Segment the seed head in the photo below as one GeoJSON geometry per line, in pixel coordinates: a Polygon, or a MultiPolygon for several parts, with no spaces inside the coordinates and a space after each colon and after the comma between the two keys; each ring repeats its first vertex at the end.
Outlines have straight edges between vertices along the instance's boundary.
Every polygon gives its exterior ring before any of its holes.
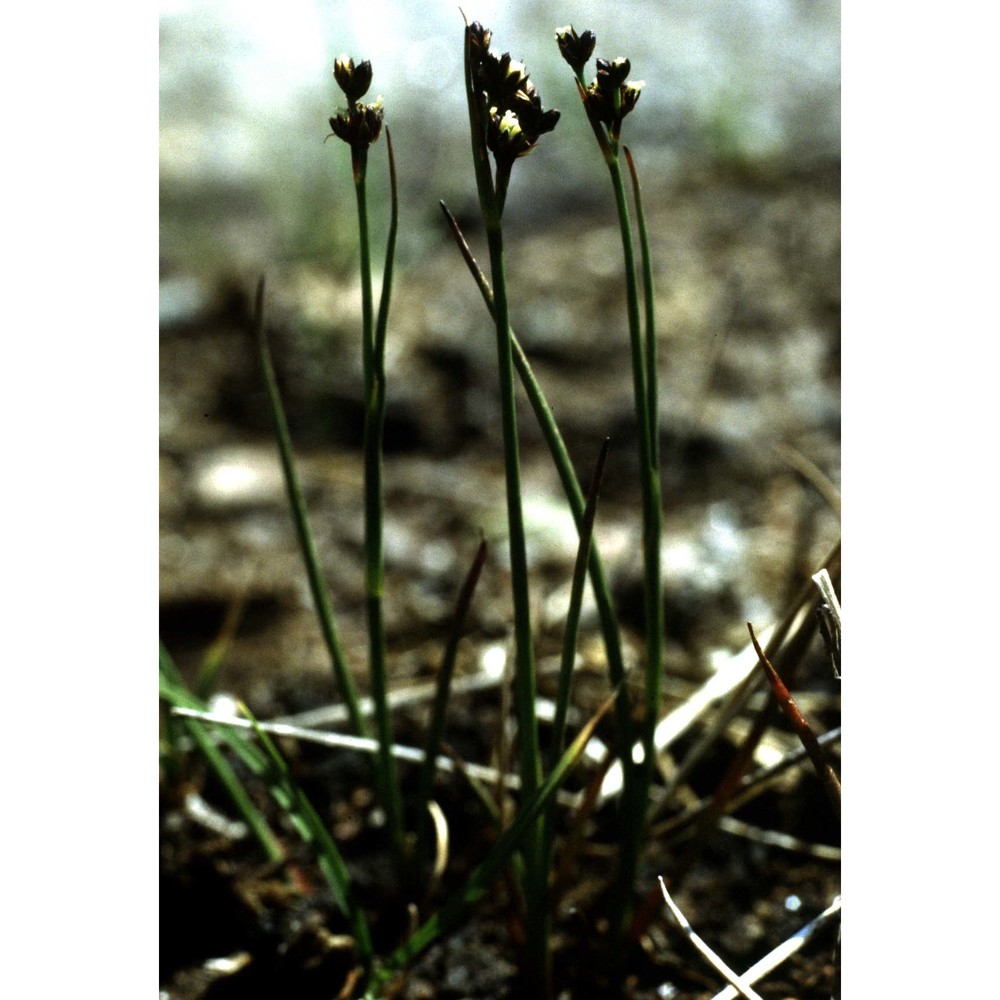
{"type": "Polygon", "coordinates": [[[381,95],[373,104],[354,104],[346,110],[330,118],[329,123],[333,134],[345,141],[356,151],[366,150],[380,135],[384,117],[383,99],[381,95]]]}
{"type": "Polygon", "coordinates": [[[578,36],[572,24],[556,30],[556,38],[561,54],[577,75],[581,74],[583,69],[593,53],[596,43],[596,36],[593,31],[587,30],[578,36]]]}
{"type": "Polygon", "coordinates": [[[585,90],[585,105],[590,120],[604,124],[613,138],[619,137],[623,118],[636,107],[644,81],[626,81],[630,68],[630,61],[623,57],[610,61],[597,59],[597,76],[585,90]]]}
{"type": "Polygon", "coordinates": [[[354,59],[343,54],[335,61],[334,74],[337,83],[352,104],[356,102],[367,93],[372,81],[372,67],[370,61],[366,60],[355,66],[354,59]]]}
{"type": "Polygon", "coordinates": [[[486,144],[498,161],[504,160],[509,166],[514,160],[531,152],[541,135],[553,130],[559,118],[559,111],[543,110],[537,90],[530,81],[526,66],[506,52],[498,56],[489,50],[492,34],[476,21],[466,29],[469,34],[472,83],[482,107],[484,119],[487,123],[486,144]]]}

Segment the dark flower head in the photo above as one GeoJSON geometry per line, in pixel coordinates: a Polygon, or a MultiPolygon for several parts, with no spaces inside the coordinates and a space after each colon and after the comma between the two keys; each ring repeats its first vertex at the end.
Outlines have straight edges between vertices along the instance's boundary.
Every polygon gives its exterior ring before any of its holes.
{"type": "Polygon", "coordinates": [[[626,57],[610,61],[597,59],[597,76],[585,90],[585,106],[591,120],[602,123],[613,137],[618,138],[624,117],[635,109],[644,81],[626,81],[630,68],[630,62],[626,57]]]}
{"type": "Polygon", "coordinates": [[[489,50],[491,32],[476,21],[468,29],[472,84],[482,107],[483,118],[486,123],[486,144],[497,160],[511,164],[514,160],[532,151],[541,135],[553,130],[559,118],[559,112],[554,110],[544,111],[537,90],[530,81],[526,67],[506,52],[498,56],[489,50]]]}
{"type": "Polygon", "coordinates": [[[355,66],[353,58],[343,55],[335,61],[334,74],[336,81],[347,97],[349,102],[353,104],[366,94],[371,85],[372,77],[372,69],[370,61],[366,60],[355,66]]]}
{"type": "Polygon", "coordinates": [[[560,117],[560,111],[552,109],[543,111],[537,90],[529,83],[526,89],[518,91],[514,98],[512,109],[516,115],[522,128],[536,139],[543,134],[553,131],[560,117]]]}
{"type": "Polygon", "coordinates": [[[630,71],[630,61],[626,58],[620,57],[610,62],[602,59],[597,59],[597,77],[599,82],[604,78],[608,88],[612,89],[624,83],[630,71]]]}
{"type": "Polygon", "coordinates": [[[582,74],[583,69],[593,53],[596,43],[596,37],[593,31],[588,30],[579,35],[571,25],[556,30],[556,38],[560,52],[565,60],[578,75],[582,74]]]}
{"type": "Polygon", "coordinates": [[[503,53],[499,58],[487,50],[480,63],[476,83],[487,95],[493,104],[505,104],[511,100],[518,91],[531,86],[526,68],[521,62],[512,59],[510,53],[503,53]]]}
{"type": "Polygon", "coordinates": [[[328,119],[333,134],[345,141],[356,151],[366,150],[380,135],[384,117],[383,101],[380,96],[373,104],[354,104],[346,110],[328,119]]]}
{"type": "Polygon", "coordinates": [[[532,88],[530,94],[523,91],[517,93],[510,107],[504,110],[496,106],[490,107],[487,134],[487,145],[497,158],[511,161],[529,154],[535,147],[540,136],[553,130],[560,117],[559,110],[543,111],[536,91],[532,88]]]}
{"type": "Polygon", "coordinates": [[[491,42],[492,34],[490,30],[483,27],[481,23],[477,21],[468,26],[469,35],[473,52],[481,54],[488,50],[491,42]]]}
{"type": "Polygon", "coordinates": [[[644,81],[627,81],[621,88],[621,117],[623,118],[633,110],[639,98],[644,81]]]}

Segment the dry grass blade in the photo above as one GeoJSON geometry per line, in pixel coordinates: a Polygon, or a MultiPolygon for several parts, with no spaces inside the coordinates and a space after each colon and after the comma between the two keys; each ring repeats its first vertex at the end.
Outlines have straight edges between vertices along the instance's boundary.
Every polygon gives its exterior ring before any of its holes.
{"type": "MultiPolygon", "coordinates": [[[[663,750],[684,733],[714,704],[729,694],[751,674],[758,659],[748,646],[723,666],[685,701],[674,709],[657,724],[654,735],[656,749],[663,750]]],[[[619,794],[623,786],[623,772],[620,758],[609,770],[602,785],[599,805],[619,794]]],[[[633,748],[633,754],[642,752],[641,743],[636,743],[633,748]]]]}
{"type": "MultiPolygon", "coordinates": [[[[828,908],[750,968],[743,975],[743,980],[752,983],[757,982],[780,965],[796,952],[819,930],[832,920],[841,911],[841,899],[838,895],[828,908]]],[[[735,987],[729,986],[715,995],[711,1000],[734,1000],[739,994],[735,987]]]]}
{"type": "Polygon", "coordinates": [[[763,1000],[760,996],[745,979],[730,969],[720,957],[697,935],[680,909],[670,895],[662,876],[659,876],[659,882],[664,900],[686,936],[694,946],[731,986],[736,991],[733,995],[743,996],[747,1000],[763,1000]]]}
{"type": "Polygon", "coordinates": [[[829,572],[825,569],[821,569],[818,573],[814,574],[812,578],[820,591],[824,601],[830,609],[838,629],[841,629],[841,608],[829,572]]]}
{"type": "Polygon", "coordinates": [[[825,473],[810,459],[798,450],[784,443],[776,445],[776,450],[785,462],[811,484],[816,491],[829,507],[839,518],[841,513],[841,500],[839,490],[825,473]]]}
{"type": "Polygon", "coordinates": [[[818,608],[819,624],[824,641],[830,653],[834,675],[839,679],[841,675],[841,632],[842,626],[840,605],[829,573],[824,569],[812,577],[822,596],[823,601],[818,608]]]}
{"type": "MultiPolygon", "coordinates": [[[[776,763],[760,769],[742,778],[735,793],[723,805],[724,812],[732,812],[765,790],[784,772],[802,762],[807,755],[804,747],[800,746],[776,763]]],[[[718,803],[714,794],[705,798],[686,812],[667,821],[652,830],[654,837],[672,842],[686,832],[704,815],[715,808],[718,803]]],[[[817,738],[820,745],[825,746],[840,740],[841,731],[838,727],[817,738]]]]}
{"type": "Polygon", "coordinates": [[[841,848],[829,845],[812,843],[779,831],[761,828],[730,816],[723,816],[718,819],[718,827],[726,833],[785,850],[799,853],[826,860],[839,862],[841,858],[841,848]]]}
{"type": "Polygon", "coordinates": [[[538,817],[567,774],[580,758],[591,734],[614,704],[614,692],[600,707],[578,734],[557,765],[541,785],[521,806],[514,820],[502,833],[482,863],[474,870],[461,888],[397,950],[387,959],[382,974],[383,978],[390,978],[419,955],[444,932],[454,927],[466,912],[469,906],[481,897],[502,868],[509,862],[513,853],[521,844],[526,830],[538,817]]]}
{"type": "Polygon", "coordinates": [[[418,825],[416,854],[418,866],[424,864],[428,855],[429,817],[427,809],[431,799],[435,770],[435,764],[444,729],[458,647],[473,594],[486,559],[487,546],[485,539],[480,541],[474,560],[465,578],[458,597],[440,670],[438,675],[432,717],[426,741],[424,760],[419,777],[416,812],[418,825]]]}
{"type": "MultiPolygon", "coordinates": [[[[338,749],[352,750],[368,754],[377,754],[380,746],[377,739],[311,729],[279,722],[257,722],[257,728],[270,735],[290,738],[338,749]]],[[[480,781],[497,783],[503,788],[515,791],[521,788],[520,776],[489,766],[465,761],[459,768],[451,757],[439,754],[435,762],[436,769],[449,773],[456,772],[480,781]]],[[[182,706],[174,706],[171,713],[179,717],[197,720],[226,728],[255,729],[247,720],[227,715],[221,715],[182,706]]],[[[422,749],[393,743],[389,750],[397,760],[422,764],[426,754],[422,749]]],[[[575,808],[579,803],[579,794],[558,791],[555,799],[562,805],[575,808]]]]}
{"type": "Polygon", "coordinates": [[[778,702],[803,744],[826,790],[839,820],[840,811],[841,788],[839,779],[821,749],[816,737],[807,721],[798,708],[777,672],[766,656],[758,641],[751,624],[747,623],[752,643],[778,702]]]}

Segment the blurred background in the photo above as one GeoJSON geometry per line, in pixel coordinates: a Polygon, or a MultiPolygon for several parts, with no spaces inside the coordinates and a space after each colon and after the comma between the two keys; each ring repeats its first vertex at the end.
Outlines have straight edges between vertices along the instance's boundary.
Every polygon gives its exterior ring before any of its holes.
{"type": "MultiPolygon", "coordinates": [[[[294,257],[335,258],[353,243],[349,164],[338,142],[323,142],[329,117],[343,103],[330,71],[340,52],[373,62],[372,96],[382,94],[398,154],[404,212],[401,253],[419,252],[427,228],[439,229],[438,198],[462,207],[473,198],[462,77],[462,17],[454,0],[416,2],[288,0],[279,7],[226,0],[163,0],[161,23],[161,141],[162,255],[165,270],[201,273],[260,268],[294,257]]],[[[735,164],[784,161],[798,168],[837,158],[839,147],[839,3],[820,0],[641,0],[619,3],[490,2],[466,7],[466,15],[494,30],[494,47],[524,61],[547,106],[564,111],[556,140],[540,144],[533,169],[514,172],[523,196],[510,198],[510,213],[554,214],[606,184],[605,168],[594,152],[571,76],[554,43],[554,28],[570,23],[597,33],[596,56],[631,58],[633,79],[646,80],[639,112],[630,118],[625,137],[640,158],[647,183],[667,181],[704,162],[735,164]]]]}
{"type": "MultiPolygon", "coordinates": [[[[455,3],[287,1],[278,7],[223,0],[163,0],[161,19],[160,433],[161,628],[180,666],[193,669],[235,607],[242,617],[222,676],[261,714],[280,710],[282,678],[297,677],[292,698],[332,698],[332,681],[305,589],[251,338],[249,301],[259,274],[267,274],[269,336],[346,649],[363,665],[360,306],[355,203],[348,148],[329,134],[328,119],[343,103],[331,73],[339,53],[372,61],[371,98],[382,94],[399,168],[401,215],[388,351],[386,560],[390,650],[400,679],[433,671],[456,589],[482,531],[494,545],[477,599],[468,666],[505,637],[510,618],[504,547],[505,522],[493,335],[488,315],[443,223],[437,201],[446,200],[484,263],[462,85],[462,18],[455,3]]],[[[767,626],[839,536],[840,326],[839,4],[817,0],[691,0],[563,5],[525,1],[472,5],[464,12],[493,30],[493,47],[524,60],[546,106],[562,110],[559,126],[516,166],[504,216],[513,320],[585,482],[604,436],[613,438],[597,531],[626,627],[640,638],[639,501],[620,241],[608,175],[553,34],[563,24],[596,31],[598,57],[628,56],[645,89],[622,134],[637,160],[650,227],[658,316],[669,668],[677,675],[703,676],[717,654],[746,644],[746,620],[767,626]]],[[[540,647],[558,647],[576,536],[533,417],[522,401],[520,430],[540,647]]],[[[375,274],[380,274],[388,189],[384,139],[371,149],[369,180],[375,274]]],[[[595,642],[584,658],[599,671],[603,652],[595,642]]]]}

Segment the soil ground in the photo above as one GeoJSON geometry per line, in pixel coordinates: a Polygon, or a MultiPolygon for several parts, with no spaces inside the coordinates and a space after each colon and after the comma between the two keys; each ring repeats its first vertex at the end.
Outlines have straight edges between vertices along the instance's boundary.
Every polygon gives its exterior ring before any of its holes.
{"type": "MultiPolygon", "coordinates": [[[[839,169],[798,176],[706,174],[650,198],[659,323],[667,645],[665,711],[680,704],[747,640],[747,620],[760,630],[775,622],[839,537],[839,169]]],[[[248,278],[204,296],[161,329],[161,636],[189,682],[228,620],[235,623],[216,688],[244,699],[259,718],[287,716],[336,703],[337,695],[305,585],[250,339],[248,278]]],[[[509,639],[509,579],[503,554],[504,492],[489,316],[445,235],[418,260],[400,261],[389,336],[386,484],[386,614],[393,687],[402,689],[434,680],[455,595],[482,533],[491,547],[460,650],[459,674],[469,677],[503,660],[509,639]]],[[[349,995],[352,963],[340,917],[293,833],[285,838],[295,863],[280,871],[266,865],[252,844],[212,818],[231,810],[196,758],[188,754],[161,781],[161,995],[179,999],[288,995],[301,998],[349,995]]],[[[612,437],[596,537],[609,570],[630,661],[641,658],[642,628],[635,438],[616,228],[584,208],[537,231],[519,227],[507,237],[514,321],[585,483],[603,437],[612,437]]],[[[639,874],[655,905],[659,873],[696,930],[737,970],[744,970],[826,908],[839,892],[839,823],[807,763],[733,814],[732,821],[682,839],[670,834],[670,819],[718,787],[765,701],[762,693],[725,730],[671,801],[659,805],[639,874]],[[767,841],[761,830],[795,838],[792,848],[767,841]]],[[[359,311],[355,278],[290,264],[269,276],[269,326],[317,541],[348,659],[365,687],[361,511],[359,311]]],[[[356,754],[282,742],[294,771],[333,830],[383,947],[393,947],[408,924],[405,903],[393,894],[366,762],[356,754]]],[[[519,997],[518,905],[502,879],[459,931],[430,948],[398,990],[408,1000],[519,997]]],[[[520,417],[541,694],[552,694],[576,536],[543,443],[523,398],[520,417]]],[[[613,801],[592,815],[553,925],[556,994],[577,997],[610,995],[596,958],[608,951],[607,901],[617,817],[613,801]]],[[[705,1000],[725,986],[680,934],[660,902],[631,952],[615,956],[627,996],[705,1000]]],[[[453,697],[446,739],[465,760],[489,763],[506,743],[507,696],[501,686],[453,697]]],[[[484,856],[495,830],[463,784],[441,780],[437,796],[449,823],[451,851],[437,902],[484,856]]],[[[766,1000],[828,998],[834,990],[835,920],[757,987],[766,1000]]],[[[803,654],[790,686],[818,731],[839,725],[839,688],[818,635],[803,654]]],[[[583,619],[574,703],[584,719],[607,695],[606,668],[592,606],[583,619]]],[[[775,719],[756,754],[756,766],[798,746],[789,728],[775,719]]],[[[397,741],[419,745],[428,710],[425,702],[396,715],[397,741]]],[[[663,757],[658,788],[704,730],[699,723],[663,757]]],[[[583,787],[594,767],[582,764],[570,787],[583,787]]]]}

